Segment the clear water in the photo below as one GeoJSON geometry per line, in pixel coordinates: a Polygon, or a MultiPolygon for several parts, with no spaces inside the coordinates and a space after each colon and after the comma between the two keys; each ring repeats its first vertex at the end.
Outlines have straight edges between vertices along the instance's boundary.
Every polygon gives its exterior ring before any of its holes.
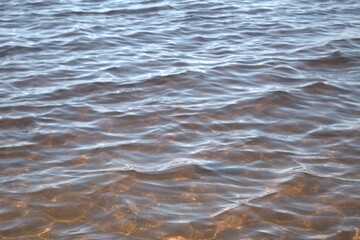
{"type": "Polygon", "coordinates": [[[360,239],[360,11],[360,3],[356,0],[301,1],[295,0],[225,1],[218,0],[204,1],[194,0],[180,1],[160,0],[114,1],[75,0],[49,1],[12,0],[0,2],[0,239],[235,239],[360,239]]]}

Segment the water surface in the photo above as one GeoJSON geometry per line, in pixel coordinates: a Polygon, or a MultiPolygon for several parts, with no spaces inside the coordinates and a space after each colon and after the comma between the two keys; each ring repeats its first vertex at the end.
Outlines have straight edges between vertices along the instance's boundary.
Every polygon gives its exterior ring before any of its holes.
{"type": "Polygon", "coordinates": [[[299,1],[295,0],[225,1],[218,0],[204,1],[195,0],[177,1],[164,0],[106,1],[80,0],[45,1],[14,0],[0,2],[0,239],[7,239],[237,239],[360,239],[360,83],[360,4],[357,0],[299,1]]]}

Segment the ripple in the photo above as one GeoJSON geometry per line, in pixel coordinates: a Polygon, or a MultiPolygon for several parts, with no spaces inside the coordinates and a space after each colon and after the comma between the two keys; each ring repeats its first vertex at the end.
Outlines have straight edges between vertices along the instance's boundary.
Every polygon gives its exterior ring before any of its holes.
{"type": "Polygon", "coordinates": [[[358,198],[360,93],[359,83],[359,5],[353,0],[309,3],[305,1],[278,1],[244,2],[212,0],[205,2],[190,0],[176,2],[163,0],[50,2],[13,0],[1,2],[0,79],[0,239],[280,239],[359,239],[358,198]]]}
{"type": "Polygon", "coordinates": [[[6,117],[0,119],[0,128],[4,129],[4,130],[16,128],[14,129],[23,129],[35,127],[33,126],[36,125],[36,120],[38,120],[34,117],[13,118],[12,118],[6,117]]]}

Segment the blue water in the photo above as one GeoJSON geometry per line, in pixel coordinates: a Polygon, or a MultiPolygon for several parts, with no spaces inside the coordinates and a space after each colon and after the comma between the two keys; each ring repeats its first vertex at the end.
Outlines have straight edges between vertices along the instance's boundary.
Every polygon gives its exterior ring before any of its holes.
{"type": "Polygon", "coordinates": [[[0,239],[163,239],[172,240],[195,239],[351,239],[360,240],[360,173],[360,5],[358,1],[269,1],[207,1],[189,0],[185,1],[155,0],[120,1],[110,0],[101,1],[81,0],[43,1],[16,0],[0,2],[0,239]]]}

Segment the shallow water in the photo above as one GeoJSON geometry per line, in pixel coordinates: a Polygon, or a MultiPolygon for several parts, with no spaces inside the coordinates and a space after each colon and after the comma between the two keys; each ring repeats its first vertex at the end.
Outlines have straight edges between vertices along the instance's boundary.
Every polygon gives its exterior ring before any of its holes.
{"type": "Polygon", "coordinates": [[[249,1],[193,0],[181,1],[157,0],[117,1],[113,0],[35,1],[12,0],[0,2],[0,239],[166,239],[170,240],[193,239],[360,239],[360,14],[359,1],[316,1],[275,0],[249,1]]]}

